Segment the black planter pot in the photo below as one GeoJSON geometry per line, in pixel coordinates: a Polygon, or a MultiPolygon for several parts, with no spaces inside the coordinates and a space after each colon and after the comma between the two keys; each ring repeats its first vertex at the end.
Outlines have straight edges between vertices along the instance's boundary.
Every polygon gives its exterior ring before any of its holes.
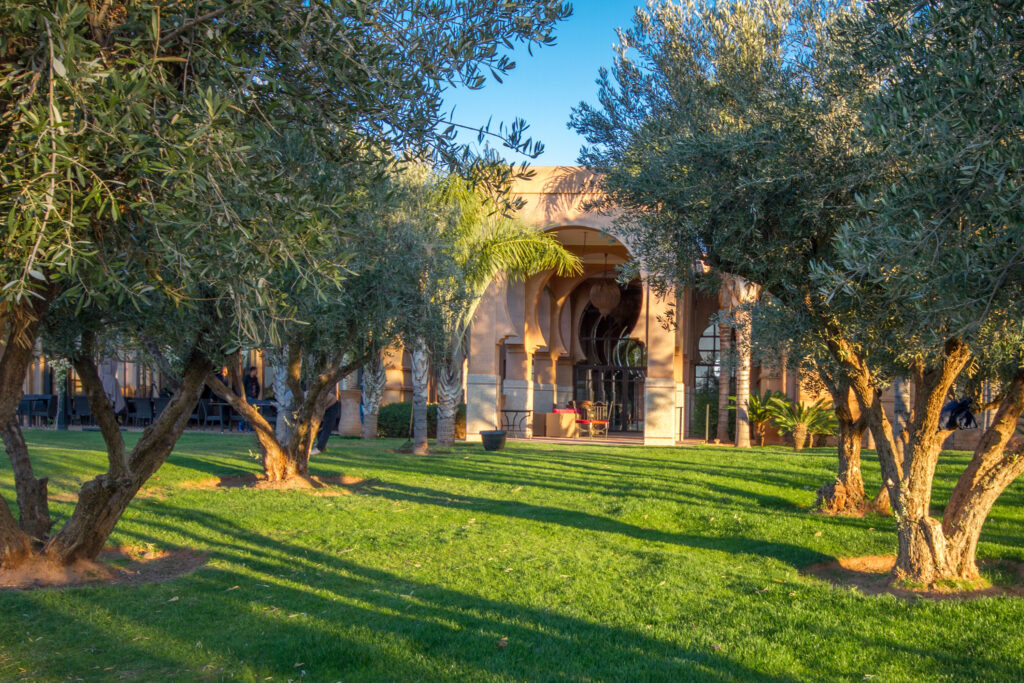
{"type": "Polygon", "coordinates": [[[486,451],[499,451],[503,450],[506,444],[506,430],[490,430],[481,432],[483,446],[486,451]]]}

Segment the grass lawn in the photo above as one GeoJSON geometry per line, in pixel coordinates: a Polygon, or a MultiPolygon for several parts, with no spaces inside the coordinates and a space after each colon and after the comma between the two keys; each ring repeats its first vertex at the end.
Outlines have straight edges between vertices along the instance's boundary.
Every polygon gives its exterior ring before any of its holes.
{"type": "MultiPolygon", "coordinates": [[[[351,474],[381,481],[357,495],[322,497],[309,492],[187,488],[183,482],[258,471],[252,436],[188,434],[148,488],[164,491],[136,500],[111,539],[118,545],[199,548],[210,560],[197,572],[160,584],[0,593],[0,680],[541,680],[1009,681],[1024,677],[1024,602],[1007,598],[937,602],[865,596],[798,573],[805,566],[837,557],[894,553],[894,522],[888,518],[830,519],[808,514],[816,488],[829,479],[834,460],[830,450],[653,448],[512,443],[503,454],[487,454],[477,445],[460,446],[451,454],[419,457],[388,452],[397,442],[364,443],[334,438],[326,455],[313,457],[314,474],[351,474]]],[[[39,473],[51,477],[51,494],[67,493],[106,462],[96,433],[27,431],[39,473]]],[[[979,551],[982,557],[1024,560],[1022,485],[1007,491],[991,514],[979,551]]],[[[946,498],[965,456],[945,454],[937,486],[937,500],[946,498]]],[[[12,475],[5,457],[0,468],[0,492],[13,503],[12,475]]],[[[878,489],[877,463],[864,462],[869,488],[878,489]]],[[[55,502],[58,522],[70,514],[70,503],[55,502]]]]}

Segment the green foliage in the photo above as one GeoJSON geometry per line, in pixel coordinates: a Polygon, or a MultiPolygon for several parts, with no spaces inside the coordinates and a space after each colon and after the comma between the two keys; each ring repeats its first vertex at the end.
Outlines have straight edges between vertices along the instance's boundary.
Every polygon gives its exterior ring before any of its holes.
{"type": "Polygon", "coordinates": [[[717,393],[696,392],[694,396],[694,405],[691,418],[691,434],[699,438],[704,438],[706,429],[708,439],[713,439],[717,433],[718,417],[718,398],[717,393]]]}
{"type": "Polygon", "coordinates": [[[478,305],[491,283],[499,276],[520,280],[550,268],[563,275],[581,272],[580,260],[567,250],[552,236],[529,227],[521,219],[507,214],[497,202],[480,187],[476,187],[457,175],[451,174],[436,181],[430,195],[431,205],[437,213],[436,240],[430,263],[426,264],[423,280],[429,293],[429,302],[420,318],[423,328],[422,337],[435,357],[459,366],[465,350],[466,334],[478,305]]]}
{"type": "MultiPolygon", "coordinates": [[[[407,438],[411,436],[410,423],[413,408],[411,402],[397,402],[381,406],[378,416],[378,436],[385,438],[407,438]]],[[[465,438],[465,433],[466,406],[463,402],[457,405],[455,428],[456,438],[465,438]]],[[[428,438],[436,438],[437,424],[437,404],[428,404],[427,409],[427,424],[428,438]]]]}
{"type": "MultiPolygon", "coordinates": [[[[352,209],[393,163],[396,148],[407,158],[432,155],[440,163],[459,168],[476,162],[443,126],[441,92],[451,86],[481,87],[486,73],[498,77],[515,67],[507,52],[517,43],[535,46],[551,43],[554,26],[572,11],[566,3],[550,0],[523,5],[487,0],[463,7],[439,0],[374,0],[359,3],[204,0],[198,4],[144,2],[94,4],[73,0],[39,3],[0,1],[0,214],[7,228],[0,242],[0,306],[15,305],[56,285],[79,314],[83,305],[146,309],[159,322],[179,308],[200,309],[207,321],[234,318],[228,348],[276,332],[273,322],[312,318],[299,308],[305,301],[330,298],[349,261],[344,238],[352,209]]],[[[516,123],[503,138],[513,148],[529,152],[536,148],[516,123]]]]}
{"type": "MultiPolygon", "coordinates": [[[[767,390],[763,394],[759,391],[750,391],[748,403],[748,418],[755,434],[763,446],[765,435],[765,430],[769,423],[788,406],[788,401],[782,392],[767,390]]],[[[729,396],[729,409],[734,412],[736,408],[736,396],[729,396]]]]}
{"type": "Polygon", "coordinates": [[[812,404],[792,403],[781,398],[770,403],[769,409],[771,423],[782,433],[792,433],[798,425],[806,426],[808,434],[819,435],[833,435],[837,433],[838,425],[835,413],[827,399],[820,399],[812,404]]]}

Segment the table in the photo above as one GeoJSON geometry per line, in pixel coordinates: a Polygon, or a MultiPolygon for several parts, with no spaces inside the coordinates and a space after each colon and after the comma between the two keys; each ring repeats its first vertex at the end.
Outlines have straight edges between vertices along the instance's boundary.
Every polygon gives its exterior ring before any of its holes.
{"type": "Polygon", "coordinates": [[[578,415],[573,411],[545,414],[546,426],[546,436],[550,437],[565,438],[576,438],[578,434],[578,427],[577,423],[578,415]]]}
{"type": "Polygon", "coordinates": [[[502,429],[506,430],[510,436],[524,438],[528,437],[528,426],[532,430],[532,410],[502,410],[502,429]]]}

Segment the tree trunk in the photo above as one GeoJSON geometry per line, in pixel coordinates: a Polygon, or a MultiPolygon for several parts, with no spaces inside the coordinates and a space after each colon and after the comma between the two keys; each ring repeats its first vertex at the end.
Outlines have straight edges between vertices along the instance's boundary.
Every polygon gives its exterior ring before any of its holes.
{"type": "Polygon", "coordinates": [[[437,446],[443,448],[450,448],[454,446],[457,407],[462,393],[462,378],[463,358],[460,353],[453,357],[449,357],[438,369],[438,379],[437,446]]]}
{"type": "Polygon", "coordinates": [[[737,346],[736,350],[738,363],[737,368],[736,399],[735,428],[735,443],[738,448],[751,448],[750,432],[749,407],[751,360],[751,313],[745,309],[740,309],[737,313],[737,346]]]}
{"type": "Polygon", "coordinates": [[[821,373],[832,397],[839,430],[837,447],[838,457],[838,472],[835,480],[819,489],[816,507],[821,512],[832,515],[857,513],[863,510],[866,501],[861,466],[861,450],[864,433],[867,427],[865,419],[853,420],[853,405],[854,399],[847,383],[840,378],[833,379],[821,373]]]}
{"type": "Polygon", "coordinates": [[[41,541],[48,536],[51,526],[47,495],[47,478],[36,479],[16,414],[18,404],[22,396],[22,388],[25,376],[32,362],[33,350],[42,317],[48,309],[49,299],[38,300],[32,299],[32,303],[6,316],[2,322],[6,325],[7,334],[0,349],[0,425],[4,425],[0,431],[14,473],[21,529],[32,538],[41,541]]]}
{"type": "Polygon", "coordinates": [[[282,481],[295,477],[305,477],[309,475],[309,460],[312,446],[329,402],[331,389],[342,378],[357,369],[362,360],[343,364],[341,358],[327,359],[320,373],[312,380],[308,391],[302,392],[300,383],[302,355],[293,351],[289,356],[287,390],[297,405],[291,410],[278,410],[278,423],[287,418],[292,425],[285,432],[287,440],[281,441],[281,430],[275,430],[256,408],[213,377],[206,378],[206,385],[219,397],[224,400],[252,426],[263,453],[264,474],[269,481],[282,481]]]}
{"type": "Polygon", "coordinates": [[[0,495],[0,568],[8,568],[16,566],[29,557],[32,551],[32,545],[30,537],[20,528],[15,520],[5,499],[0,495]]]}
{"type": "Polygon", "coordinates": [[[985,431],[968,466],[960,477],[945,509],[942,524],[943,532],[948,539],[951,567],[962,579],[977,579],[976,548],[985,520],[995,502],[1005,489],[1024,472],[1024,437],[1017,435],[1017,425],[1024,411],[1024,369],[1017,374],[1006,388],[990,427],[985,431]]]}
{"type": "MultiPolygon", "coordinates": [[[[951,387],[971,358],[970,349],[957,338],[946,341],[943,359],[930,366],[916,365],[913,369],[916,392],[912,423],[908,427],[910,434],[902,450],[897,446],[892,427],[885,415],[879,391],[874,384],[870,369],[847,342],[833,339],[829,342],[833,357],[844,370],[874,438],[882,469],[882,475],[897,522],[898,552],[894,576],[913,584],[928,586],[938,581],[974,577],[955,556],[959,548],[949,544],[941,522],[929,516],[934,475],[943,442],[952,431],[939,429],[939,416],[951,387]]],[[[965,528],[969,535],[977,525],[969,523],[965,528]]]]}
{"type": "MultiPolygon", "coordinates": [[[[235,412],[239,413],[253,429],[263,452],[263,464],[266,476],[271,481],[279,481],[298,474],[295,467],[291,464],[279,441],[274,429],[256,408],[240,397],[213,375],[204,379],[207,387],[217,396],[229,404],[235,412]]],[[[278,423],[282,421],[282,410],[278,411],[278,423]]],[[[291,436],[291,428],[286,433],[291,436]]]]}
{"type": "MultiPolygon", "coordinates": [[[[42,551],[47,558],[60,565],[67,565],[81,559],[94,559],[102,549],[114,527],[137,492],[166,460],[187,424],[199,397],[204,379],[213,369],[208,359],[194,351],[188,360],[180,386],[163,412],[141,435],[136,445],[126,457],[122,457],[124,443],[119,430],[109,431],[110,423],[116,424],[112,408],[98,384],[98,374],[89,371],[81,378],[86,387],[92,413],[96,417],[108,449],[109,471],[83,484],[74,512],[59,532],[49,539],[42,551]]],[[[82,359],[76,365],[95,370],[95,366],[82,359]]]]}
{"type": "Polygon", "coordinates": [[[767,430],[768,422],[760,422],[754,425],[754,432],[758,440],[759,446],[764,447],[766,443],[767,430]]]}
{"type": "Polygon", "coordinates": [[[428,449],[427,424],[427,399],[429,375],[429,360],[425,343],[421,340],[417,340],[412,353],[413,395],[413,453],[422,455],[427,453],[428,449]]]}
{"type": "Polygon", "coordinates": [[[27,447],[17,419],[13,417],[2,430],[2,436],[14,473],[20,518],[20,526],[30,537],[38,542],[44,541],[48,536],[52,525],[48,504],[48,478],[37,479],[33,471],[27,447]]]}
{"type": "Polygon", "coordinates": [[[362,392],[363,418],[361,435],[363,440],[371,440],[378,438],[378,417],[386,385],[386,363],[382,352],[377,352],[364,367],[362,392]]]}
{"type": "Polygon", "coordinates": [[[835,480],[818,490],[817,510],[829,514],[852,514],[863,510],[865,503],[865,493],[861,469],[861,444],[866,427],[863,421],[848,421],[840,420],[838,442],[838,472],[835,480]]]}
{"type": "Polygon", "coordinates": [[[5,425],[16,418],[18,406],[23,394],[22,389],[27,370],[31,364],[41,321],[57,292],[53,287],[40,293],[40,297],[27,297],[22,304],[6,309],[0,321],[0,332],[4,333],[0,346],[0,425],[5,425]]]}
{"type": "Polygon", "coordinates": [[[274,379],[275,399],[277,406],[276,439],[279,444],[288,443],[291,439],[291,433],[294,426],[294,412],[296,408],[296,400],[292,393],[288,375],[292,369],[294,358],[292,351],[292,346],[286,346],[283,351],[280,365],[279,365],[274,379]]]}
{"type": "Polygon", "coordinates": [[[792,437],[794,441],[794,448],[797,452],[804,448],[808,434],[807,426],[803,424],[796,424],[792,432],[792,437]]]}
{"type": "Polygon", "coordinates": [[[895,440],[900,441],[909,424],[911,406],[910,401],[910,383],[908,379],[904,377],[896,377],[893,382],[894,396],[894,424],[893,429],[895,440]]]}
{"type": "MultiPolygon", "coordinates": [[[[46,535],[35,533],[49,526],[48,510],[44,518],[37,510],[45,509],[45,495],[46,480],[36,480],[27,459],[27,450],[11,450],[7,441],[9,425],[17,420],[17,409],[22,396],[23,383],[32,359],[41,321],[58,290],[51,287],[39,293],[39,297],[28,297],[20,304],[8,308],[0,321],[0,329],[4,334],[0,344],[0,425],[5,425],[4,436],[15,474],[19,505],[25,504],[21,516],[26,526],[32,529],[30,533],[39,539],[46,535]],[[42,499],[38,494],[41,487],[42,499]]],[[[12,567],[30,556],[32,549],[32,539],[16,522],[6,501],[0,495],[0,567],[12,567]]],[[[17,440],[23,446],[19,427],[17,440]]]]}
{"type": "Polygon", "coordinates": [[[720,443],[725,444],[730,441],[728,433],[731,362],[731,326],[724,324],[719,324],[719,331],[720,351],[718,396],[718,414],[717,437],[720,443]]]}

